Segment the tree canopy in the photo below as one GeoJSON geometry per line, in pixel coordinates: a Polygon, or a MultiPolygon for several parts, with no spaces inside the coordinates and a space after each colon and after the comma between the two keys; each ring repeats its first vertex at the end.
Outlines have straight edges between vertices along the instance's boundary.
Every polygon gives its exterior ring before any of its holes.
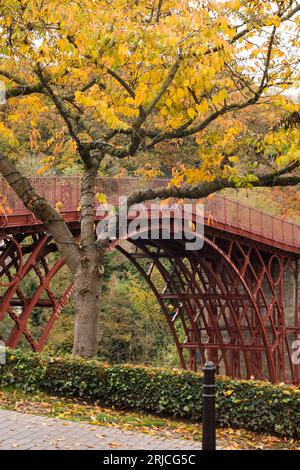
{"type": "MultiPolygon", "coordinates": [[[[82,160],[87,159],[89,152],[99,152],[121,159],[152,148],[161,142],[185,138],[194,134],[201,141],[201,133],[216,120],[258,103],[268,104],[272,95],[276,95],[296,82],[299,75],[299,3],[288,1],[212,1],[180,2],[175,0],[129,1],[108,2],[103,0],[57,1],[1,1],[0,20],[2,34],[0,45],[0,73],[7,84],[7,97],[15,106],[14,112],[7,116],[0,129],[1,135],[14,145],[11,123],[22,119],[25,107],[30,108],[32,133],[34,140],[36,115],[57,111],[70,138],[74,141],[82,160]]],[[[242,127],[237,120],[228,119],[214,139],[223,141],[223,146],[232,147],[242,127]]],[[[50,155],[44,161],[44,169],[61,164],[62,154],[56,142],[65,135],[61,134],[48,140],[50,155]]],[[[223,151],[214,153],[210,151],[205,164],[218,168],[223,155],[223,151]]],[[[188,182],[199,182],[203,176],[203,170],[188,172],[188,182]]]]}
{"type": "MultiPolygon", "coordinates": [[[[88,356],[94,355],[97,348],[98,318],[103,271],[104,245],[95,243],[94,218],[96,178],[105,158],[118,160],[133,159],[137,171],[143,172],[146,153],[168,142],[187,142],[191,138],[200,161],[182,162],[174,168],[172,184],[167,188],[141,190],[129,197],[128,205],[155,198],[180,197],[201,198],[227,187],[282,186],[299,184],[299,133],[297,127],[298,105],[281,97],[283,92],[299,84],[299,46],[300,2],[291,0],[185,0],[1,0],[0,5],[0,75],[6,86],[6,103],[1,105],[0,140],[0,171],[24,203],[44,224],[51,234],[74,277],[77,314],[75,325],[75,353],[88,356]],[[43,161],[38,173],[51,168],[72,168],[76,159],[82,176],[80,210],[80,243],[73,235],[60,213],[35,191],[26,177],[28,173],[24,167],[18,169],[15,162],[27,147],[22,147],[22,126],[29,138],[30,150],[34,158],[38,156],[38,146],[42,140],[43,161]],[[255,108],[266,111],[276,109],[281,122],[272,124],[265,132],[255,132],[240,115],[242,111],[256,112],[255,108]],[[245,159],[242,149],[248,150],[245,159]]],[[[164,152],[158,153],[159,159],[164,160],[164,152]]]]}

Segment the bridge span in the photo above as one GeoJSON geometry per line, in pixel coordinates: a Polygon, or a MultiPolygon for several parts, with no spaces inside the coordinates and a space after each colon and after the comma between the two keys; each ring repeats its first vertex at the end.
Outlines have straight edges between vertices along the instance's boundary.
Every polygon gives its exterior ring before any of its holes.
{"type": "MultiPolygon", "coordinates": [[[[178,350],[180,365],[197,371],[207,359],[214,360],[220,373],[235,377],[265,379],[272,381],[299,384],[300,376],[294,349],[300,334],[299,316],[300,292],[300,227],[296,224],[282,220],[218,195],[205,199],[205,223],[204,246],[200,251],[186,251],[183,241],[173,236],[172,240],[129,239],[127,245],[121,242],[115,247],[127,257],[144,277],[157,299],[171,331],[178,350]]],[[[56,281],[58,273],[65,268],[63,259],[59,255],[55,244],[40,221],[26,209],[5,182],[1,179],[0,216],[0,337],[9,347],[26,346],[36,351],[42,350],[59,314],[72,292],[72,285],[56,281]]],[[[78,177],[68,178],[41,177],[31,179],[33,186],[52,204],[59,204],[61,213],[75,236],[80,234],[79,205],[80,181],[78,177]]],[[[116,203],[118,195],[128,195],[132,190],[147,187],[149,182],[135,178],[98,178],[97,191],[106,194],[109,202],[116,203]]],[[[160,187],[168,182],[163,179],[156,179],[150,183],[152,187],[160,187]]]]}

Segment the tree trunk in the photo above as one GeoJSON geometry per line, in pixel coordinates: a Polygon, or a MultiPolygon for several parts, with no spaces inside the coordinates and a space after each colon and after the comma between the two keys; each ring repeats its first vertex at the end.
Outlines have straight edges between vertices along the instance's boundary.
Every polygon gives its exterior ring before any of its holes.
{"type": "Polygon", "coordinates": [[[78,356],[87,358],[96,356],[99,345],[99,320],[101,304],[102,283],[103,277],[98,271],[95,265],[87,272],[80,267],[75,277],[75,288],[74,292],[75,308],[74,339],[73,350],[73,354],[78,356]]]}
{"type": "Polygon", "coordinates": [[[104,271],[103,264],[103,251],[96,246],[96,240],[94,216],[96,184],[97,173],[99,165],[99,159],[91,158],[85,163],[84,172],[81,183],[81,235],[79,248],[80,250],[80,261],[74,277],[75,293],[75,314],[74,333],[73,354],[83,357],[92,357],[96,355],[99,347],[99,321],[103,275],[104,271]]]}
{"type": "Polygon", "coordinates": [[[75,317],[73,353],[83,357],[91,357],[97,354],[99,343],[99,320],[103,275],[104,271],[103,264],[104,251],[96,246],[96,237],[94,223],[96,181],[100,158],[90,157],[85,165],[81,186],[81,237],[79,245],[74,238],[68,226],[59,213],[51,204],[39,195],[31,185],[28,179],[22,176],[12,161],[0,153],[0,172],[21,199],[27,208],[35,214],[45,225],[51,234],[58,247],[60,254],[64,257],[73,277],[75,288],[75,317]]]}

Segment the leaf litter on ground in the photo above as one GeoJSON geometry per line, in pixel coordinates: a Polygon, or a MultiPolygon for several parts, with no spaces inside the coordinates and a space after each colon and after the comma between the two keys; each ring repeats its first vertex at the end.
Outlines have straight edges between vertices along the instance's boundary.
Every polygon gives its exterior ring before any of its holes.
{"type": "MultiPolygon", "coordinates": [[[[0,408],[14,411],[91,424],[95,426],[106,426],[146,433],[158,437],[176,438],[199,441],[201,440],[201,427],[199,423],[162,417],[125,410],[120,410],[101,406],[99,403],[88,403],[84,401],[48,395],[44,393],[27,393],[17,389],[8,388],[0,390],[0,408]]],[[[217,433],[218,444],[221,448],[231,450],[300,450],[300,440],[284,438],[263,434],[255,433],[244,429],[218,428],[217,433]]],[[[110,447],[117,447],[117,443],[112,442],[110,447]]],[[[100,433],[96,435],[99,439],[103,437],[100,433]]]]}

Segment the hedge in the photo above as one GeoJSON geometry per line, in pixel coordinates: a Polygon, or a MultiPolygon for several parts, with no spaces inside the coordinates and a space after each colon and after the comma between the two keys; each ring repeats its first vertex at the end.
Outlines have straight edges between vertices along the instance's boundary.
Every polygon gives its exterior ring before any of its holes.
{"type": "MultiPolygon", "coordinates": [[[[8,350],[7,357],[7,364],[0,366],[0,386],[4,387],[10,385],[31,392],[38,390],[70,397],[78,397],[88,401],[97,401],[102,405],[106,405],[152,413],[196,420],[201,420],[202,402],[202,375],[187,371],[127,365],[109,365],[93,360],[85,360],[69,356],[55,357],[42,354],[8,350]]],[[[217,425],[223,427],[235,427],[289,437],[300,437],[300,389],[282,384],[277,385],[253,380],[235,380],[224,377],[217,377],[217,425]]]]}

